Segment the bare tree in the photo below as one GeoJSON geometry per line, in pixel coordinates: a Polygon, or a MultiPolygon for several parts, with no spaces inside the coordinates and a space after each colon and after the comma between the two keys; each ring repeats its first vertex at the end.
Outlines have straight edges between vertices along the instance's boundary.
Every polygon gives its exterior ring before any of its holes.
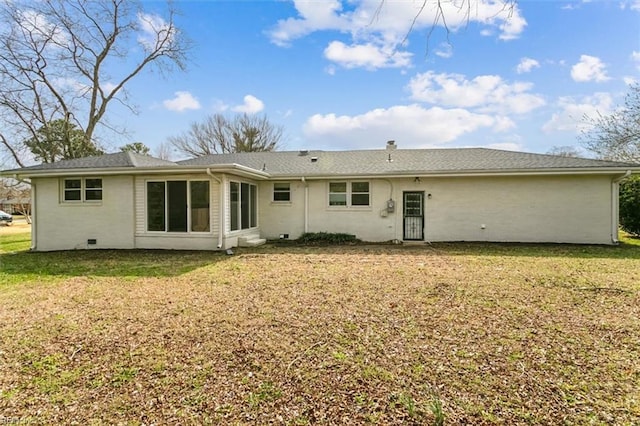
{"type": "Polygon", "coordinates": [[[172,159],[172,147],[170,143],[165,141],[159,144],[154,151],[154,155],[158,158],[169,161],[172,159]]]}
{"type": "Polygon", "coordinates": [[[24,166],[25,140],[48,137],[39,130],[55,120],[63,120],[84,130],[84,145],[95,144],[95,132],[100,125],[111,131],[124,132],[108,123],[106,115],[110,104],[116,102],[135,113],[135,106],[130,102],[126,89],[127,84],[145,69],[157,69],[162,72],[184,68],[189,44],[174,23],[175,11],[169,2],[164,16],[146,13],[133,0],[43,0],[36,2],[25,0],[0,0],[0,144],[18,165],[24,166]]]}
{"type": "Polygon", "coordinates": [[[283,128],[270,123],[266,116],[260,116],[244,114],[228,118],[220,114],[215,114],[207,117],[203,122],[195,122],[191,124],[189,130],[177,136],[172,136],[167,140],[181,153],[193,157],[222,153],[239,152],[271,151],[276,150],[283,137],[283,128]]]}
{"type": "Polygon", "coordinates": [[[566,157],[581,157],[581,151],[578,147],[567,145],[569,146],[553,146],[549,151],[548,149],[547,154],[552,155],[566,157]]]}
{"type": "Polygon", "coordinates": [[[14,179],[2,178],[0,181],[0,199],[4,200],[4,203],[10,204],[12,207],[9,213],[13,214],[18,213],[23,215],[27,223],[31,225],[31,186],[27,183],[15,180],[14,179]]]}
{"type": "Polygon", "coordinates": [[[584,146],[589,150],[593,152],[600,158],[614,160],[636,162],[640,163],[640,82],[631,85],[623,106],[617,109],[611,115],[599,115],[595,118],[585,117],[584,121],[590,125],[590,129],[582,133],[580,138],[584,146]]]}

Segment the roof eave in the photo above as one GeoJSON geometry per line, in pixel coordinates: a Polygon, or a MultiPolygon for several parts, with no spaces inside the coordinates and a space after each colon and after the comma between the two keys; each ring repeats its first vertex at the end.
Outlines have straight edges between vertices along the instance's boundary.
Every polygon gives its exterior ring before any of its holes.
{"type": "Polygon", "coordinates": [[[268,179],[270,174],[238,164],[233,163],[207,166],[200,165],[196,166],[191,166],[161,167],[157,166],[145,167],[114,167],[92,168],[50,169],[42,169],[28,170],[21,172],[20,169],[0,172],[0,176],[19,178],[57,177],[78,176],[102,176],[125,175],[149,175],[172,174],[170,175],[193,173],[202,173],[206,174],[208,169],[215,173],[226,173],[238,175],[249,178],[261,180],[268,179]]]}
{"type": "Polygon", "coordinates": [[[279,180],[292,179],[300,179],[303,177],[308,180],[323,180],[340,178],[343,179],[351,178],[358,179],[391,178],[426,177],[484,177],[507,176],[522,176],[545,175],[549,176],[560,175],[613,175],[622,174],[629,170],[634,174],[640,174],[640,168],[636,167],[621,167],[609,168],[559,168],[529,169],[479,170],[451,170],[435,171],[421,170],[386,173],[336,174],[275,174],[271,175],[271,179],[279,180]]]}

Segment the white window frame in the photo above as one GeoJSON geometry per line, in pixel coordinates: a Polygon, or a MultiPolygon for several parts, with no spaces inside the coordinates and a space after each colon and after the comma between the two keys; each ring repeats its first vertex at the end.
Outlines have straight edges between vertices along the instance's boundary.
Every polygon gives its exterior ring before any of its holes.
{"type": "Polygon", "coordinates": [[[211,221],[212,217],[211,210],[211,204],[212,190],[210,180],[204,179],[184,179],[178,178],[174,179],[169,178],[165,179],[149,179],[145,180],[144,189],[145,198],[144,202],[145,210],[145,233],[158,234],[182,235],[191,234],[211,234],[213,227],[211,221]],[[186,195],[187,199],[186,220],[187,231],[169,231],[169,204],[167,203],[168,195],[168,182],[175,181],[186,182],[186,195]],[[209,230],[205,231],[193,231],[192,208],[192,193],[191,182],[205,182],[209,183],[209,230]],[[164,183],[164,230],[149,230],[149,222],[148,211],[149,207],[148,192],[148,183],[164,183]]]}
{"type": "Polygon", "coordinates": [[[274,182],[272,188],[272,201],[275,203],[291,203],[291,182],[274,182]],[[287,199],[276,199],[276,194],[287,194],[287,199]],[[286,185],[286,189],[282,188],[276,188],[276,185],[286,185]]]}
{"type": "Polygon", "coordinates": [[[69,177],[67,178],[63,178],[61,182],[61,202],[67,204],[84,204],[82,203],[97,204],[102,203],[104,190],[103,179],[100,177],[69,177]],[[87,199],[87,191],[99,191],[100,195],[100,199],[87,199]],[[77,188],[67,188],[66,183],[69,181],[79,181],[81,185],[77,188]],[[77,192],[79,191],[80,195],[79,199],[67,199],[67,193],[77,192]],[[88,187],[86,181],[88,180],[94,181],[99,180],[100,182],[100,187],[96,186],[88,187]]]}
{"type": "Polygon", "coordinates": [[[229,222],[228,226],[230,232],[239,232],[258,228],[259,226],[258,220],[259,216],[258,209],[258,201],[259,197],[258,190],[258,186],[254,183],[237,180],[230,180],[227,185],[227,189],[229,192],[229,222]],[[247,227],[242,227],[243,212],[242,207],[243,185],[248,185],[248,195],[247,193],[249,208],[248,216],[249,226],[247,227]],[[237,210],[235,219],[236,229],[233,229],[232,224],[234,223],[232,203],[231,188],[232,183],[238,185],[238,191],[237,210]]]}
{"type": "Polygon", "coordinates": [[[327,204],[330,209],[370,209],[372,204],[371,197],[371,182],[366,180],[356,180],[354,181],[346,180],[344,181],[330,181],[327,185],[327,204]],[[365,205],[353,204],[353,195],[360,195],[363,194],[368,194],[368,204],[365,205]],[[331,196],[336,194],[345,195],[345,205],[331,204],[331,196]],[[353,191],[353,183],[368,183],[368,192],[357,191],[353,191]],[[331,191],[331,184],[345,184],[346,189],[345,192],[341,192],[331,191]]]}
{"type": "Polygon", "coordinates": [[[349,202],[350,206],[355,207],[371,207],[371,185],[369,181],[352,181],[349,185],[349,191],[350,189],[349,198],[349,202]],[[354,195],[364,195],[365,193],[367,196],[367,204],[354,204],[353,201],[354,195]],[[366,182],[367,186],[367,192],[359,191],[355,192],[353,188],[354,184],[361,184],[366,182]]]}

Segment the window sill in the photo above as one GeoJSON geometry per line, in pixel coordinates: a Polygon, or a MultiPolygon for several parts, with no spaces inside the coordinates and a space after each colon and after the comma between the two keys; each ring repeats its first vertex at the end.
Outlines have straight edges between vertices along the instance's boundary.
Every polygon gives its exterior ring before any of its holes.
{"type": "Polygon", "coordinates": [[[292,202],[290,201],[271,201],[271,203],[269,204],[276,206],[291,206],[292,204],[292,202]]]}
{"type": "Polygon", "coordinates": [[[193,237],[204,238],[208,238],[214,233],[210,232],[177,232],[155,231],[137,232],[135,235],[141,237],[156,237],[179,238],[186,238],[193,237]]]}
{"type": "Polygon", "coordinates": [[[370,206],[328,206],[326,210],[329,211],[355,211],[353,212],[373,211],[373,208],[370,206]]]}
{"type": "Polygon", "coordinates": [[[61,206],[73,207],[82,206],[93,206],[95,207],[104,205],[102,201],[63,201],[58,204],[61,206]]]}

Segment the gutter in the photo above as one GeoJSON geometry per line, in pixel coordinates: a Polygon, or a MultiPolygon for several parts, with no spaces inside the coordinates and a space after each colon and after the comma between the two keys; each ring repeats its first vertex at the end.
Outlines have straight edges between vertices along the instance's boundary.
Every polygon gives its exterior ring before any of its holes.
{"type": "Polygon", "coordinates": [[[206,168],[206,173],[219,184],[219,225],[218,240],[217,249],[222,249],[223,245],[224,229],[224,210],[223,206],[224,198],[224,187],[221,179],[216,176],[211,172],[211,168],[206,168]]]}
{"type": "MultiPolygon", "coordinates": [[[[341,174],[305,175],[305,180],[358,179],[384,179],[413,178],[417,176],[425,178],[462,177],[499,177],[506,176],[510,177],[515,176],[553,176],[576,175],[609,175],[627,171],[627,168],[578,168],[576,169],[542,169],[520,170],[492,170],[480,171],[476,170],[468,171],[441,171],[437,172],[429,171],[415,171],[391,173],[369,174],[341,174]]],[[[268,180],[289,180],[301,177],[299,175],[293,175],[280,174],[269,176],[268,180]]],[[[632,167],[631,171],[640,172],[640,168],[632,167]]]]}
{"type": "Polygon", "coordinates": [[[624,174],[618,177],[613,178],[611,182],[611,239],[612,243],[616,245],[619,244],[618,236],[619,228],[619,183],[626,179],[630,176],[632,172],[631,170],[627,170],[624,174]]]}
{"type": "Polygon", "coordinates": [[[268,173],[238,164],[229,164],[213,165],[208,167],[198,166],[180,167],[182,166],[160,168],[156,167],[125,167],[103,168],[85,168],[63,169],[48,169],[26,170],[17,169],[4,172],[0,171],[0,175],[34,177],[60,177],[83,176],[96,176],[119,175],[127,174],[136,175],[162,174],[166,175],[173,174],[186,174],[201,173],[205,170],[212,170],[218,173],[230,173],[258,180],[266,180],[272,176],[268,173]]]}

